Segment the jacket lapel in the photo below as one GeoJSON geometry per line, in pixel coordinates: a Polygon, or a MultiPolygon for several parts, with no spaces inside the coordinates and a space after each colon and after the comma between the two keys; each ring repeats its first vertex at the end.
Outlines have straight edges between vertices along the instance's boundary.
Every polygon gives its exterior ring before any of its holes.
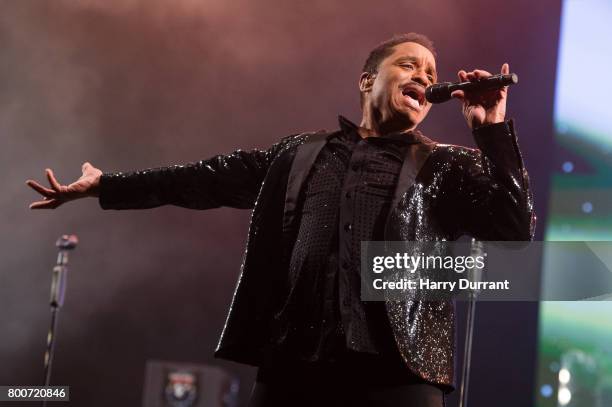
{"type": "Polygon", "coordinates": [[[407,148],[403,163],[401,168],[389,213],[394,210],[399,203],[403,196],[415,182],[416,177],[428,158],[436,143],[426,137],[419,134],[419,143],[410,144],[407,148]]]}
{"type": "Polygon", "coordinates": [[[288,231],[294,220],[296,207],[300,191],[307,176],[316,158],[328,139],[333,133],[321,131],[309,136],[305,142],[298,147],[289,173],[285,198],[283,221],[283,232],[288,231]]]}

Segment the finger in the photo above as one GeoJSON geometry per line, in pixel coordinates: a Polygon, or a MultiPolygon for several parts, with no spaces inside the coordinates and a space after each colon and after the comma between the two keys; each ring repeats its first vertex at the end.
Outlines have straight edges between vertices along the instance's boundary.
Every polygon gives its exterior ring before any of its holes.
{"type": "Polygon", "coordinates": [[[61,201],[54,199],[51,199],[47,200],[39,201],[31,203],[29,206],[30,209],[54,209],[58,207],[61,203],[61,201]]]}
{"type": "Polygon", "coordinates": [[[85,172],[91,167],[93,166],[88,162],[85,162],[84,164],[83,162],[82,168],[82,172],[85,172]]]}
{"type": "Polygon", "coordinates": [[[464,70],[460,70],[458,73],[458,77],[460,81],[464,82],[468,80],[467,77],[467,72],[464,70]]]}
{"type": "Polygon", "coordinates": [[[466,75],[467,80],[472,81],[476,81],[478,79],[475,74],[474,71],[470,71],[472,72],[467,72],[466,75]]]}
{"type": "Polygon", "coordinates": [[[28,180],[27,179],[26,184],[37,192],[44,196],[53,196],[56,192],[53,190],[45,187],[37,182],[33,180],[28,180]]]}
{"type": "Polygon", "coordinates": [[[481,78],[485,78],[491,76],[491,73],[487,72],[489,71],[479,70],[473,70],[475,77],[479,79],[481,78]]]}
{"type": "Polygon", "coordinates": [[[55,191],[60,192],[60,189],[61,187],[59,183],[55,177],[52,170],[50,169],[46,169],[46,174],[49,182],[52,187],[55,191]]]}
{"type": "Polygon", "coordinates": [[[465,95],[464,91],[460,90],[455,90],[449,95],[453,98],[454,98],[458,99],[462,101],[465,99],[465,95]]]}
{"type": "Polygon", "coordinates": [[[509,74],[510,72],[509,65],[508,63],[504,63],[501,68],[501,74],[509,74]]]}

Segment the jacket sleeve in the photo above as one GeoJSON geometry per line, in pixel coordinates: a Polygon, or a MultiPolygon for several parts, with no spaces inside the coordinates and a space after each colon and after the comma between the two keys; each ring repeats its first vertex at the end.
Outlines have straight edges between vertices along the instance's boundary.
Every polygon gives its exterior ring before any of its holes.
{"type": "Polygon", "coordinates": [[[478,128],[473,133],[478,150],[472,150],[461,167],[459,186],[459,197],[460,213],[467,216],[459,216],[461,233],[465,233],[480,240],[493,241],[527,241],[533,239],[536,219],[533,208],[533,200],[529,185],[529,178],[519,149],[513,121],[504,122],[478,128]]]}
{"type": "Polygon", "coordinates": [[[152,208],[164,205],[172,205],[195,209],[208,209],[224,206],[248,209],[253,208],[262,183],[271,163],[279,152],[295,135],[283,139],[268,149],[247,151],[237,150],[228,155],[218,155],[209,159],[183,165],[147,169],[131,172],[103,173],[100,182],[99,204],[104,209],[139,209],[152,208]]]}

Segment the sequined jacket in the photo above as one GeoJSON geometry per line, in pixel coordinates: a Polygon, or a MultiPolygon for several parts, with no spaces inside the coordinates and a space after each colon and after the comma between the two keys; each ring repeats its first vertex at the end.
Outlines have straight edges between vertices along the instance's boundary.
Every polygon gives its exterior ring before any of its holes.
{"type": "MultiPolygon", "coordinates": [[[[290,251],[299,219],[296,207],[301,189],[317,155],[333,132],[321,132],[287,136],[266,150],[238,151],[189,164],[125,173],[106,173],[101,178],[99,202],[103,209],[138,209],[155,207],[168,204],[197,209],[209,209],[223,206],[252,209],[248,238],[240,274],[225,324],[215,353],[217,357],[254,365],[260,365],[263,350],[269,342],[269,326],[283,299],[274,293],[284,293],[287,265],[282,254],[290,251]]],[[[385,229],[385,240],[431,241],[454,240],[465,234],[484,240],[532,240],[535,222],[527,173],[523,164],[512,121],[481,127],[473,133],[478,149],[436,143],[416,131],[410,133],[411,143],[403,163],[385,229]]],[[[387,315],[400,353],[411,370],[427,381],[452,388],[454,379],[454,307],[451,301],[407,301],[386,301],[387,315]]]]}

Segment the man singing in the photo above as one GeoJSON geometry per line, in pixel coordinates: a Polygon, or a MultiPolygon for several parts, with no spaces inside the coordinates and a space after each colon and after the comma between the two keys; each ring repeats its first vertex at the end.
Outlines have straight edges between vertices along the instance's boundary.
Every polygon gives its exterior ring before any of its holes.
{"type": "MultiPolygon", "coordinates": [[[[413,301],[361,302],[360,297],[360,241],[453,241],[465,234],[483,240],[532,240],[535,219],[528,182],[512,121],[505,121],[507,89],[472,92],[456,91],[451,95],[461,101],[463,114],[479,149],[439,144],[415,130],[432,107],[425,99],[425,88],[437,81],[435,53],[429,38],[411,32],[383,42],[369,54],[359,80],[363,116],[359,126],[340,116],[339,130],[287,136],[266,150],[239,151],[190,164],[124,173],[105,173],[85,162],[82,177],[70,185],[60,185],[49,168],[46,172],[50,189],[30,180],[26,183],[45,198],[30,205],[32,209],[53,209],[70,200],[94,195],[104,209],[144,209],[168,204],[204,210],[224,206],[253,209],[241,273],[215,356],[260,367],[249,406],[444,406],[444,394],[454,389],[454,307],[451,301],[413,301]]],[[[484,70],[458,71],[460,81],[474,81],[491,75],[484,70]]],[[[510,73],[508,64],[503,65],[500,73],[510,73]]]]}

